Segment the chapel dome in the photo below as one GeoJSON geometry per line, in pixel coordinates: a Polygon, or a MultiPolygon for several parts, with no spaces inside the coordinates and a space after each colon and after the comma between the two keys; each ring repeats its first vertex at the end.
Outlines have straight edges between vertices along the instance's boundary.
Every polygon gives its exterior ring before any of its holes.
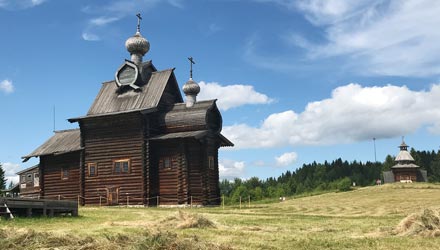
{"type": "Polygon", "coordinates": [[[184,85],[182,89],[186,96],[187,95],[197,95],[200,91],[200,87],[191,77],[184,85]]]}
{"type": "Polygon", "coordinates": [[[131,54],[141,54],[142,56],[146,54],[149,50],[150,49],[150,45],[149,41],[142,36],[139,31],[136,34],[126,40],[125,44],[127,51],[131,54]]]}

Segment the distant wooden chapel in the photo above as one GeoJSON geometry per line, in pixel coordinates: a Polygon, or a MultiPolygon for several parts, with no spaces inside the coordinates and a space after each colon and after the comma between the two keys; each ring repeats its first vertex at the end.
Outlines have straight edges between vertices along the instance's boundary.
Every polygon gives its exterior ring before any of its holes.
{"type": "MultiPolygon", "coordinates": [[[[40,161],[38,168],[38,196],[48,198],[79,199],[82,205],[102,204],[113,205],[128,203],[142,205],[172,205],[187,204],[216,205],[220,203],[218,156],[218,149],[223,146],[234,145],[220,133],[222,129],[222,117],[215,100],[197,101],[196,97],[201,88],[192,78],[192,57],[190,78],[183,87],[187,102],[183,101],[173,69],[157,70],[151,61],[142,62],[142,58],[149,50],[151,44],[141,35],[139,26],[140,14],[138,21],[137,33],[126,41],[125,45],[131,56],[131,60],[126,60],[115,73],[115,80],[104,82],[86,116],[68,119],[73,123],[78,123],[80,129],[58,131],[47,141],[31,153],[23,157],[25,161],[32,157],[39,157],[40,161]]],[[[22,171],[23,176],[28,176],[22,171]]]]}
{"type": "Polygon", "coordinates": [[[399,146],[400,150],[399,154],[396,156],[395,160],[397,164],[391,167],[391,171],[384,171],[383,174],[384,179],[384,183],[403,182],[407,183],[408,182],[427,182],[427,171],[421,169],[421,167],[415,164],[415,161],[411,155],[408,151],[408,146],[403,139],[401,145],[399,146]]]}

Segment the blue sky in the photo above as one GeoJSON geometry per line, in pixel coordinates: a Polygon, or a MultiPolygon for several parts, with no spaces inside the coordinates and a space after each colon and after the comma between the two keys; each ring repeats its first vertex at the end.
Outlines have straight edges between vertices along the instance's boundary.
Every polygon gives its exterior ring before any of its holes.
{"type": "Polygon", "coordinates": [[[74,128],[66,119],[85,115],[103,81],[112,80],[119,66],[129,55],[124,46],[125,40],[136,32],[136,12],[142,12],[141,33],[150,41],[151,47],[144,60],[152,60],[158,69],[176,68],[175,73],[181,87],[189,77],[188,55],[195,58],[194,79],[202,86],[198,100],[217,98],[223,117],[223,134],[235,143],[235,148],[220,150],[220,170],[222,178],[248,178],[254,176],[265,178],[298,168],[304,163],[330,161],[340,157],[346,160],[374,161],[374,150],[372,138],[376,138],[377,159],[382,161],[387,154],[396,154],[403,134],[408,145],[420,150],[438,150],[440,129],[440,29],[440,3],[420,0],[397,1],[385,0],[222,0],[123,0],[101,1],[33,0],[0,0],[0,19],[1,41],[0,79],[1,131],[0,160],[6,169],[8,177],[12,179],[15,172],[39,162],[35,158],[22,164],[20,157],[31,152],[51,136],[53,128],[53,106],[56,106],[56,130],[74,128]]]}

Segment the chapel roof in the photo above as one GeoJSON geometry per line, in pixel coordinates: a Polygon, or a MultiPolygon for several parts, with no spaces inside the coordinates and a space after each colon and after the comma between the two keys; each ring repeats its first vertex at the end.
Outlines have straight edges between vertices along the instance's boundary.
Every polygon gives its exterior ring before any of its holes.
{"type": "Polygon", "coordinates": [[[72,129],[70,130],[55,131],[54,135],[45,142],[31,153],[27,155],[22,157],[24,162],[28,160],[32,157],[42,156],[47,155],[58,154],[62,154],[77,151],[82,149],[80,145],[80,129],[72,129]]]}

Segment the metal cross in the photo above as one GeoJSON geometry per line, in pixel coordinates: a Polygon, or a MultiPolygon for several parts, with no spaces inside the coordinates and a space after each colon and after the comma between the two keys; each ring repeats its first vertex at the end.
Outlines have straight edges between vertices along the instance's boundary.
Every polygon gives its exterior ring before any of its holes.
{"type": "Polygon", "coordinates": [[[192,65],[196,63],[195,62],[192,57],[189,57],[188,59],[190,62],[190,77],[192,80],[192,74],[193,70],[192,69],[192,65]]]}
{"type": "Polygon", "coordinates": [[[142,20],[141,14],[139,13],[136,15],[138,19],[137,28],[137,32],[140,32],[140,20],[142,20]]]}

